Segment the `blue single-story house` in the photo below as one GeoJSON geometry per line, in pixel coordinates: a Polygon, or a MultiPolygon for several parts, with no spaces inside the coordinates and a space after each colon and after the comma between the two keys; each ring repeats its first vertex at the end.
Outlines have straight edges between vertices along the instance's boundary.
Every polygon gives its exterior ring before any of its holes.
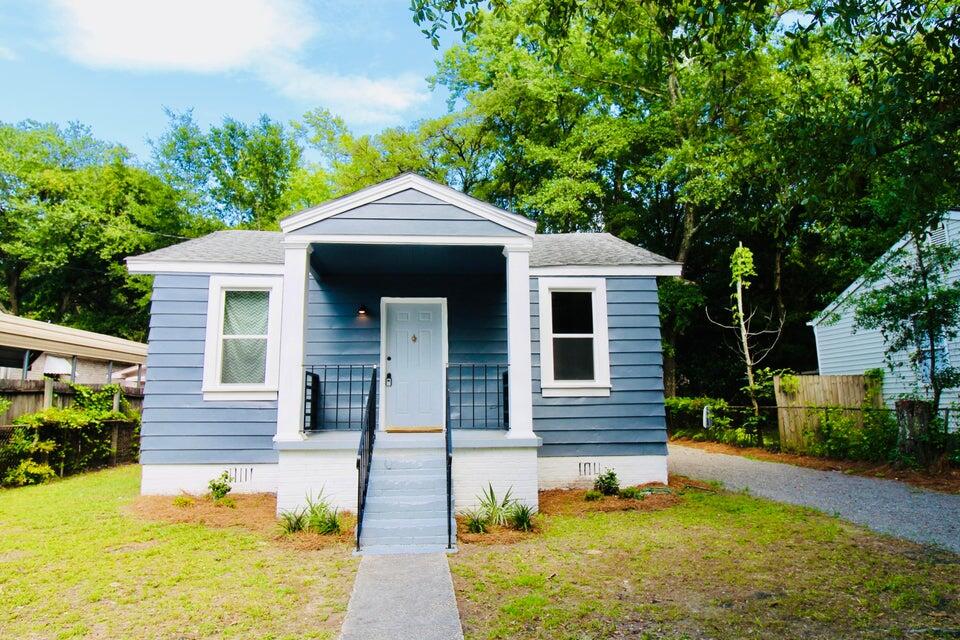
{"type": "MultiPolygon", "coordinates": [[[[861,374],[870,369],[880,369],[884,371],[883,393],[886,404],[891,407],[900,396],[927,393],[929,384],[929,366],[923,366],[929,359],[929,346],[920,345],[912,352],[900,352],[894,355],[892,371],[885,358],[887,342],[879,329],[867,330],[855,328],[855,303],[857,298],[873,286],[865,277],[860,277],[852,283],[833,301],[808,323],[814,331],[820,375],[861,374]]],[[[945,215],[941,225],[928,235],[927,242],[935,244],[960,244],[960,211],[949,211],[945,215]]],[[[957,366],[960,362],[960,341],[954,340],[937,344],[937,360],[940,366],[957,366]]],[[[910,237],[904,236],[877,260],[880,265],[888,264],[902,250],[911,252],[910,237]]],[[[944,409],[960,403],[960,389],[945,389],[941,402],[944,409]]],[[[956,269],[948,275],[948,282],[956,282],[960,277],[960,269],[956,269]]]]}
{"type": "Polygon", "coordinates": [[[446,545],[449,512],[470,507],[487,484],[536,508],[539,489],[590,484],[604,469],[615,469],[623,485],[668,480],[657,277],[679,275],[681,265],[604,233],[536,235],[534,222],[410,173],[284,218],[280,232],[222,231],[127,260],[130,272],[154,275],[142,436],[142,493],[205,492],[208,480],[227,469],[237,491],[277,492],[278,510],[293,509],[321,493],[337,507],[360,513],[363,546],[446,545]]]}

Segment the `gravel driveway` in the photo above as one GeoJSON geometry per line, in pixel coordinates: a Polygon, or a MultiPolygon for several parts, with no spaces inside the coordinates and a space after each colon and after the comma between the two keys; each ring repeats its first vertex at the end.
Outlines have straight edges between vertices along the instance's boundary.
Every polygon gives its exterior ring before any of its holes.
{"type": "Polygon", "coordinates": [[[786,464],[754,460],[738,456],[709,452],[670,443],[668,460],[669,472],[698,479],[720,481],[729,490],[749,489],[752,494],[787,503],[811,507],[868,527],[876,531],[923,543],[935,543],[960,554],[960,495],[950,495],[917,488],[898,481],[863,477],[832,471],[823,471],[786,464]]]}

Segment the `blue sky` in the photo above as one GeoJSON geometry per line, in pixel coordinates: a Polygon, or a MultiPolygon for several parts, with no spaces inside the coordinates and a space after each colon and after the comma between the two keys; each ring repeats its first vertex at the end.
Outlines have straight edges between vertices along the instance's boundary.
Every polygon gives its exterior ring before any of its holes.
{"type": "Polygon", "coordinates": [[[97,137],[125,144],[144,161],[149,156],[148,138],[159,136],[166,124],[163,107],[181,110],[192,108],[201,125],[219,121],[226,114],[248,122],[263,113],[284,122],[320,105],[343,117],[355,132],[369,132],[443,113],[447,107],[442,89],[431,93],[425,80],[439,55],[413,24],[406,0],[363,0],[355,2],[305,0],[0,0],[0,121],[13,122],[28,119],[59,122],[78,121],[91,125],[97,137]]]}

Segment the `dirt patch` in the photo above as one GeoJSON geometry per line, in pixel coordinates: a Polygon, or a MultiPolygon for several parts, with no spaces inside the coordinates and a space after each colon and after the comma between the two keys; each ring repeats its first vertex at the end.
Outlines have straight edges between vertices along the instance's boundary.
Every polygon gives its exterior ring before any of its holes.
{"type": "Polygon", "coordinates": [[[560,489],[541,491],[539,495],[541,513],[545,515],[578,515],[593,512],[642,511],[656,511],[676,505],[680,500],[679,494],[688,488],[708,490],[713,489],[705,483],[699,483],[680,476],[671,477],[669,487],[656,483],[641,485],[640,489],[649,489],[650,493],[638,499],[632,499],[608,496],[596,501],[585,501],[586,490],[578,489],[560,489]]]}
{"type": "Polygon", "coordinates": [[[693,441],[685,438],[678,438],[671,441],[684,446],[711,452],[740,456],[760,460],[784,463],[821,470],[838,471],[843,473],[902,481],[923,488],[945,493],[956,494],[960,493],[960,468],[946,465],[938,474],[915,470],[898,468],[888,463],[881,464],[858,461],[827,459],[797,454],[772,452],[758,447],[736,447],[722,443],[693,441]]]}
{"type": "Polygon", "coordinates": [[[486,533],[471,533],[467,530],[465,517],[457,516],[457,544],[496,545],[515,544],[535,537],[541,532],[537,526],[531,531],[525,532],[501,526],[490,527],[486,533]]]}
{"type": "Polygon", "coordinates": [[[282,534],[276,515],[276,495],[269,493],[251,494],[231,494],[228,504],[218,504],[209,497],[184,494],[178,497],[166,496],[140,496],[128,507],[131,514],[143,519],[178,524],[197,524],[215,528],[238,527],[266,537],[280,544],[302,550],[312,550],[353,543],[356,520],[351,512],[341,512],[342,530],[339,535],[322,535],[309,532],[301,532],[294,534],[282,534]]]}

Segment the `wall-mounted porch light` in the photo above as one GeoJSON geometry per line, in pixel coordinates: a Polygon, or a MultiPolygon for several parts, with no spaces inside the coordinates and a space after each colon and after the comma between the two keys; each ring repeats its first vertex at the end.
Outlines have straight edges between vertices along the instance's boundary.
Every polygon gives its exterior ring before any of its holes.
{"type": "Polygon", "coordinates": [[[362,304],[361,304],[358,309],[357,311],[357,315],[361,317],[365,317],[368,316],[368,310],[366,306],[362,304]]]}

